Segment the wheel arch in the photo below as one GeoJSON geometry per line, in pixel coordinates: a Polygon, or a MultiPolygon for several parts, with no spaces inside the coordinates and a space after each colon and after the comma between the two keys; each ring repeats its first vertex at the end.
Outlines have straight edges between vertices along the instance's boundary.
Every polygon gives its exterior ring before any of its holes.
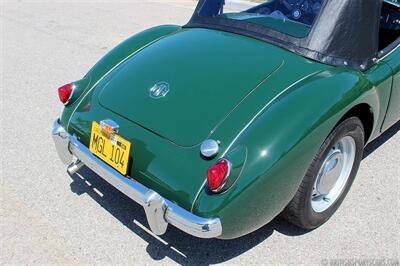
{"type": "Polygon", "coordinates": [[[360,103],[351,108],[350,110],[345,113],[335,126],[334,128],[342,122],[348,118],[352,117],[356,117],[359,118],[362,123],[364,128],[365,138],[365,143],[367,143],[370,138],[372,134],[374,123],[374,115],[372,107],[369,104],[365,103],[360,103]]]}

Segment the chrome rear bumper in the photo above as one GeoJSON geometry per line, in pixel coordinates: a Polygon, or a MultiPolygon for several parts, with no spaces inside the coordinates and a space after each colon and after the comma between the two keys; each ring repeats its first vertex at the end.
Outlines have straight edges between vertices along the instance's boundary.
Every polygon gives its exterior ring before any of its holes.
{"type": "Polygon", "coordinates": [[[52,135],[59,157],[64,164],[70,164],[75,156],[79,162],[71,167],[75,172],[81,165],[85,165],[105,180],[144,208],[150,229],[156,234],[160,235],[166,232],[168,224],[171,224],[183,231],[191,235],[202,238],[212,238],[220,236],[222,232],[221,221],[217,218],[205,218],[199,217],[173,203],[159,195],[158,193],[146,187],[134,180],[123,176],[107,164],[92,154],[86,146],[79,142],[75,136],[70,136],[63,127],[59,124],[59,120],[56,120],[53,126],[52,135]]]}

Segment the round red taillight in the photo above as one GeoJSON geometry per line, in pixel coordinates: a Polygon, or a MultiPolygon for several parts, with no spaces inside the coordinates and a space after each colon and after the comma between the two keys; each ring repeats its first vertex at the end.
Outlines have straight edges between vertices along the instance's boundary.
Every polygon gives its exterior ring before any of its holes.
{"type": "Polygon", "coordinates": [[[63,85],[62,87],[58,88],[58,95],[60,100],[63,104],[67,104],[69,101],[73,93],[74,86],[71,82],[70,84],[63,85]]]}
{"type": "Polygon", "coordinates": [[[220,191],[223,187],[226,179],[229,174],[230,170],[230,162],[225,159],[221,159],[218,161],[208,169],[207,174],[207,182],[208,186],[211,191],[216,192],[220,191]]]}

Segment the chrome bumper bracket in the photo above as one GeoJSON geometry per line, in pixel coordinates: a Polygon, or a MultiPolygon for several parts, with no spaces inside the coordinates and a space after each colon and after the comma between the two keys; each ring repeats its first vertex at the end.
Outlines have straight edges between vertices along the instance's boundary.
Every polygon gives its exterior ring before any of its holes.
{"type": "Polygon", "coordinates": [[[157,235],[161,235],[165,233],[168,225],[167,221],[165,219],[164,215],[167,208],[165,200],[157,193],[153,191],[149,190],[144,196],[144,207],[147,219],[151,230],[157,235]]]}

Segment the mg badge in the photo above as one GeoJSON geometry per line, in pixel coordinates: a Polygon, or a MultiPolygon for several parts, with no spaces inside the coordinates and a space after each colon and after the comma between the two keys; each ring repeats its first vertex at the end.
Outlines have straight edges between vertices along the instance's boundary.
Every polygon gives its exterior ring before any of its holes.
{"type": "Polygon", "coordinates": [[[164,97],[168,94],[169,90],[169,84],[166,82],[160,82],[156,84],[151,88],[150,87],[149,93],[150,97],[156,99],[158,99],[164,97]]]}

